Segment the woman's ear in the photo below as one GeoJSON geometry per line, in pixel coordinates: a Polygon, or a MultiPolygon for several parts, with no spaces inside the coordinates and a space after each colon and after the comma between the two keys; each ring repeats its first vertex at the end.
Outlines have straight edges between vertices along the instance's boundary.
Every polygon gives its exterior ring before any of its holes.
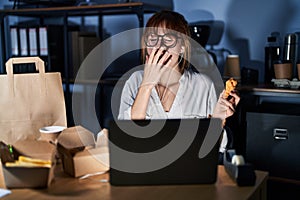
{"type": "Polygon", "coordinates": [[[181,46],[180,54],[182,54],[186,51],[185,50],[184,46],[181,46]]]}

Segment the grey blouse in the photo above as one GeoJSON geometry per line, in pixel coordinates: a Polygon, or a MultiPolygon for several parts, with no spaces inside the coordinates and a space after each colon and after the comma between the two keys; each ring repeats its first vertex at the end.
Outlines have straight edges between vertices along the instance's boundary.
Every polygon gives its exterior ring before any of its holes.
{"type": "MultiPolygon", "coordinates": [[[[210,78],[203,74],[198,73],[190,70],[186,70],[183,74],[179,81],[180,85],[177,93],[171,108],[169,112],[165,112],[162,105],[157,92],[155,88],[153,88],[149,101],[148,107],[146,113],[146,119],[155,119],[178,118],[203,118],[208,117],[209,114],[212,114],[214,108],[217,101],[217,96],[214,85],[210,78]]],[[[118,119],[131,119],[131,108],[133,104],[143,77],[143,71],[135,71],[126,82],[123,89],[120,104],[119,114],[118,119]]]]}

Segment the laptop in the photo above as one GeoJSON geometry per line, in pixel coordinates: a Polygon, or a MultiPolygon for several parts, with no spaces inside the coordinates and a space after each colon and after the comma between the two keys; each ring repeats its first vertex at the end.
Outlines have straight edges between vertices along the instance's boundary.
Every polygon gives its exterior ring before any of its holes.
{"type": "Polygon", "coordinates": [[[216,182],[217,175],[220,138],[222,130],[221,125],[221,120],[214,118],[204,119],[178,119],[156,120],[118,120],[110,122],[109,144],[110,156],[110,184],[118,186],[143,185],[162,185],[185,184],[212,184],[216,182]]]}

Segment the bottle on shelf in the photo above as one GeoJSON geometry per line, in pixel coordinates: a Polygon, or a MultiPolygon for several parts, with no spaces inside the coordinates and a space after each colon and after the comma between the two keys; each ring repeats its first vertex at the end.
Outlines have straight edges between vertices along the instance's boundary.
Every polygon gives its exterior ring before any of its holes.
{"type": "Polygon", "coordinates": [[[275,78],[274,69],[274,63],[279,61],[281,59],[280,55],[281,56],[280,34],[277,32],[272,32],[270,36],[268,36],[267,41],[267,43],[265,47],[265,75],[264,73],[265,83],[267,84],[271,83],[271,80],[275,78]]]}
{"type": "Polygon", "coordinates": [[[293,63],[292,64],[292,78],[296,77],[296,70],[298,58],[298,35],[295,33],[290,33],[285,36],[285,38],[283,52],[283,62],[293,63]]]}

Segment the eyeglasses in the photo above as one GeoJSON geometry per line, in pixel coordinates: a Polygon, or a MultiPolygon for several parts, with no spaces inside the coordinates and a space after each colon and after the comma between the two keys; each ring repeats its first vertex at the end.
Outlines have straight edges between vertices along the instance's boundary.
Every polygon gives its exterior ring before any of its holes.
{"type": "Polygon", "coordinates": [[[176,46],[177,42],[177,41],[180,37],[177,36],[177,35],[169,33],[163,35],[159,35],[154,33],[149,33],[151,34],[146,35],[144,39],[147,47],[155,47],[158,43],[158,42],[161,37],[161,45],[163,44],[165,46],[169,48],[172,48],[176,46]]]}

